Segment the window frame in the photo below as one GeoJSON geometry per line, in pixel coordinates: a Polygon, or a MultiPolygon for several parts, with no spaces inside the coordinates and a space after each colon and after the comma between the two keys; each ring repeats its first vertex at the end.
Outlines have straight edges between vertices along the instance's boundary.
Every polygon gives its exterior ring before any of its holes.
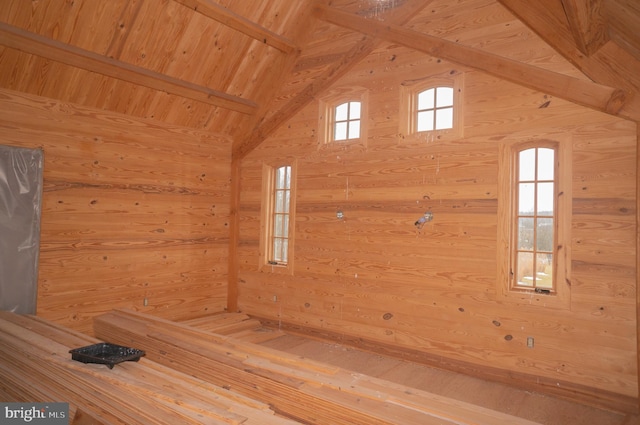
{"type": "Polygon", "coordinates": [[[355,86],[347,88],[337,88],[332,90],[324,97],[319,101],[318,134],[318,142],[319,148],[337,148],[341,149],[345,147],[355,146],[366,147],[368,134],[368,91],[364,88],[355,86]],[[358,138],[339,140],[335,140],[334,134],[335,126],[335,112],[337,107],[348,102],[360,102],[360,133],[358,138]]]}
{"type": "MultiPolygon", "coordinates": [[[[457,71],[452,70],[443,75],[433,76],[416,81],[406,81],[401,84],[400,95],[400,125],[399,132],[405,142],[418,141],[423,142],[425,139],[430,142],[438,140],[450,140],[463,137],[463,129],[464,105],[463,100],[464,74],[457,71]],[[453,89],[453,128],[435,129],[435,120],[433,130],[418,131],[418,95],[430,89],[436,89],[440,87],[445,87],[453,89]]],[[[440,109],[434,104],[434,111],[440,109]]]]}
{"type": "Polygon", "coordinates": [[[262,181],[261,224],[260,253],[259,266],[261,271],[266,271],[293,274],[295,234],[295,205],[296,191],[297,165],[295,159],[267,164],[263,163],[262,181]],[[275,261],[273,256],[274,252],[273,244],[275,236],[274,227],[275,215],[280,213],[275,211],[276,205],[276,177],[278,168],[290,166],[290,185],[288,189],[289,195],[289,201],[287,239],[287,262],[281,262],[275,261]]]}
{"type": "Polygon", "coordinates": [[[529,305],[538,305],[551,308],[570,309],[570,287],[571,241],[570,237],[572,192],[571,191],[571,140],[554,140],[530,138],[521,139],[515,137],[509,141],[502,143],[499,148],[499,166],[498,211],[497,294],[499,300],[529,305]],[[542,288],[537,292],[533,287],[518,286],[516,282],[515,263],[518,250],[518,176],[518,156],[521,151],[536,148],[555,148],[554,200],[555,221],[553,254],[554,262],[554,288],[547,291],[542,288]]]}

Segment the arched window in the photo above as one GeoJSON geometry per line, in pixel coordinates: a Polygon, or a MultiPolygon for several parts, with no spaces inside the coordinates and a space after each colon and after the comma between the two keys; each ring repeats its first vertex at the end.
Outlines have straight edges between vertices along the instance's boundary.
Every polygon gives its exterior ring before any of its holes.
{"type": "Polygon", "coordinates": [[[570,236],[572,199],[571,194],[571,141],[534,140],[520,141],[515,140],[501,143],[499,148],[498,225],[498,295],[501,300],[545,307],[570,308],[571,240],[570,236]]]}
{"type": "Polygon", "coordinates": [[[263,165],[263,196],[261,205],[262,211],[260,249],[260,269],[278,273],[293,273],[293,267],[292,263],[293,257],[295,211],[296,161],[287,161],[286,163],[268,164],[263,165]]]}
{"type": "Polygon", "coordinates": [[[515,152],[516,170],[514,187],[516,200],[513,207],[513,236],[514,240],[513,251],[513,276],[512,287],[542,291],[555,291],[556,235],[557,220],[556,211],[556,175],[556,150],[553,146],[523,148],[515,152]]]}
{"type": "Polygon", "coordinates": [[[349,87],[339,87],[329,91],[319,102],[318,139],[320,147],[324,149],[343,149],[347,147],[366,147],[367,137],[368,91],[364,87],[351,86],[349,87]]]}
{"type": "Polygon", "coordinates": [[[424,140],[433,141],[445,139],[452,139],[462,137],[463,105],[462,98],[464,75],[452,69],[444,75],[434,77],[423,80],[402,83],[400,93],[400,112],[399,128],[400,134],[404,136],[405,143],[412,140],[424,142],[424,140]]]}

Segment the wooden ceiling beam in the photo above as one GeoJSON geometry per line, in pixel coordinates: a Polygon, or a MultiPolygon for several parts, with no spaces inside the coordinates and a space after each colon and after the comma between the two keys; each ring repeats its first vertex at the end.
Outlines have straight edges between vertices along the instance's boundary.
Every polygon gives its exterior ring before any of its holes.
{"type": "Polygon", "coordinates": [[[106,76],[212,105],[246,114],[254,114],[258,106],[252,101],[201,86],[133,65],[67,44],[0,22],[0,45],[18,50],[106,76]]]}
{"type": "MultiPolygon", "coordinates": [[[[241,159],[258,146],[293,115],[301,110],[357,64],[361,60],[365,58],[375,49],[380,42],[365,35],[360,41],[345,54],[335,59],[334,64],[326,70],[283,107],[274,113],[266,120],[262,121],[248,138],[233,148],[233,159],[241,159]]],[[[406,23],[421,10],[430,4],[434,0],[405,0],[401,6],[390,9],[378,15],[378,19],[384,19],[386,23],[402,24],[406,23]]]]}
{"type": "Polygon", "coordinates": [[[215,3],[210,0],[173,0],[195,11],[228,27],[238,31],[267,45],[275,48],[285,53],[289,53],[297,49],[296,44],[287,38],[273,32],[233,12],[226,8],[215,3]]]}
{"type": "MultiPolygon", "coordinates": [[[[533,1],[511,0],[498,0],[498,2],[534,32],[551,47],[580,70],[585,75],[595,82],[613,87],[622,87],[625,91],[627,99],[618,116],[640,122],[640,65],[640,59],[617,44],[614,40],[614,33],[610,29],[611,40],[590,56],[586,56],[579,51],[573,39],[568,22],[565,18],[561,0],[541,0],[533,1]]],[[[633,16],[633,11],[628,13],[633,16]]]]}
{"type": "Polygon", "coordinates": [[[479,70],[517,84],[613,115],[618,115],[626,100],[626,95],[623,90],[594,83],[519,62],[477,49],[401,27],[364,18],[326,6],[318,6],[316,9],[320,18],[330,23],[392,42],[423,52],[431,56],[447,60],[470,68],[479,70]]]}
{"type": "Polygon", "coordinates": [[[590,56],[598,50],[609,41],[608,29],[603,9],[603,0],[562,0],[562,4],[574,39],[579,50],[587,56],[590,56]]]}

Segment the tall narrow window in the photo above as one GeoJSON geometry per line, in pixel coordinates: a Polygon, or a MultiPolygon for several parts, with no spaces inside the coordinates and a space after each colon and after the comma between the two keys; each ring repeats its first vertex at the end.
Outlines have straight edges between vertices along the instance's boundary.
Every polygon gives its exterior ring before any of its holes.
{"type": "Polygon", "coordinates": [[[295,211],[296,160],[284,164],[280,163],[275,165],[263,164],[263,173],[260,251],[260,266],[261,270],[279,273],[293,273],[293,256],[295,211]]]}
{"type": "Polygon", "coordinates": [[[556,214],[556,150],[549,147],[534,147],[518,151],[516,161],[516,197],[513,227],[518,230],[512,234],[516,238],[512,271],[514,278],[512,284],[514,288],[530,289],[551,292],[555,290],[555,264],[556,228],[557,221],[556,214]]]}
{"type": "Polygon", "coordinates": [[[417,116],[416,121],[416,132],[450,129],[453,128],[454,108],[454,91],[452,87],[433,87],[416,94],[416,112],[417,116]]]}
{"type": "Polygon", "coordinates": [[[572,212],[572,146],[570,137],[562,137],[560,141],[550,140],[528,139],[523,140],[506,141],[499,146],[497,235],[498,239],[497,266],[497,295],[499,300],[527,305],[536,305],[546,308],[571,308],[571,220],[572,212]]]}
{"type": "Polygon", "coordinates": [[[273,206],[271,240],[271,250],[268,262],[281,265],[286,265],[288,261],[289,231],[290,221],[291,178],[291,165],[278,167],[275,172],[273,199],[273,206]]]}
{"type": "Polygon", "coordinates": [[[360,138],[361,110],[361,103],[357,101],[351,101],[340,104],[335,108],[333,116],[334,117],[333,124],[333,140],[336,141],[356,139],[360,138]]]}

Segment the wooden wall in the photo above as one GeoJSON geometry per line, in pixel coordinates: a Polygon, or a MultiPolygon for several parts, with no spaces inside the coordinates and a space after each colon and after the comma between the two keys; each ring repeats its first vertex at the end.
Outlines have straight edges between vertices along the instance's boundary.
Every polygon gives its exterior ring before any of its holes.
{"type": "Polygon", "coordinates": [[[229,203],[230,141],[214,134],[170,126],[5,90],[0,90],[0,144],[43,149],[45,161],[37,315],[87,333],[92,333],[92,317],[118,307],[128,307],[173,319],[191,317],[223,309],[226,303],[229,203]]]}
{"type": "Polygon", "coordinates": [[[636,280],[636,123],[617,119],[556,98],[394,46],[386,46],[376,51],[333,88],[360,86],[368,90],[370,115],[366,119],[369,126],[367,145],[328,149],[318,149],[318,101],[307,107],[242,162],[239,257],[239,306],[242,311],[294,327],[399,351],[418,359],[501,379],[509,378],[612,407],[633,410],[637,408],[636,280]],[[502,259],[497,246],[498,172],[499,146],[529,137],[556,140],[571,145],[572,190],[570,303],[564,309],[502,302],[497,295],[497,268],[502,259]],[[261,164],[287,157],[296,158],[298,167],[295,233],[294,273],[290,275],[259,270],[261,164]],[[401,83],[451,71],[464,72],[464,136],[455,140],[403,137],[399,134],[399,100],[401,83]],[[418,230],[413,224],[427,210],[433,211],[434,220],[418,230]],[[527,337],[534,337],[534,348],[526,348],[527,337]],[[336,219],[336,210],[343,210],[344,220],[336,219]]]}

